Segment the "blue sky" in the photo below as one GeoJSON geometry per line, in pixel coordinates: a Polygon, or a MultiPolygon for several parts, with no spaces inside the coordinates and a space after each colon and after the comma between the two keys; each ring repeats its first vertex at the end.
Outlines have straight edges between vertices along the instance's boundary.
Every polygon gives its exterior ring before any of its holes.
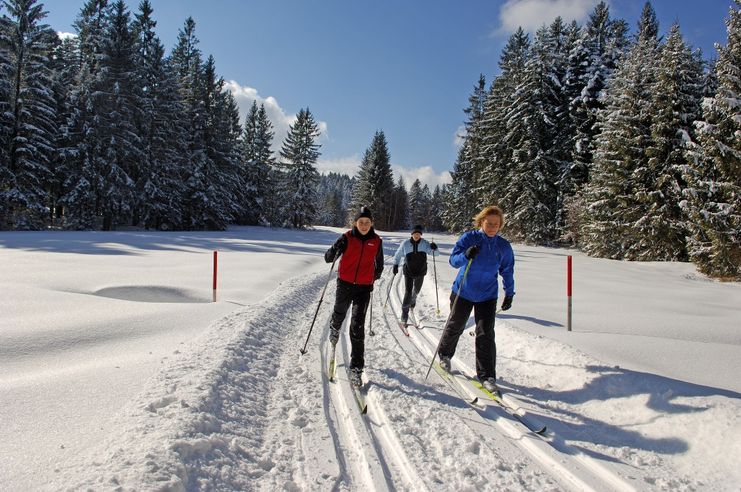
{"type": "MultiPolygon", "coordinates": [[[[457,153],[457,140],[469,94],[482,72],[489,82],[497,73],[499,57],[509,35],[519,24],[531,32],[544,23],[550,23],[556,15],[584,22],[599,0],[211,0],[151,0],[159,36],[170,51],[187,16],[193,16],[202,53],[215,56],[218,73],[228,81],[243,111],[255,100],[265,103],[276,129],[278,144],[298,110],[308,106],[322,126],[320,171],[334,170],[354,175],[376,129],[385,131],[396,179],[401,175],[409,185],[417,177],[431,186],[448,181],[457,153]]],[[[674,22],[679,22],[684,37],[692,46],[702,49],[706,58],[715,57],[714,42],[726,43],[725,19],[733,0],[657,0],[652,2],[664,34],[674,22]]],[[[47,23],[59,32],[73,32],[72,25],[84,0],[55,0],[43,2],[49,12],[47,23]]],[[[608,0],[612,16],[625,19],[634,31],[644,0],[608,0]]],[[[130,10],[137,11],[139,0],[127,0],[130,10]]]]}

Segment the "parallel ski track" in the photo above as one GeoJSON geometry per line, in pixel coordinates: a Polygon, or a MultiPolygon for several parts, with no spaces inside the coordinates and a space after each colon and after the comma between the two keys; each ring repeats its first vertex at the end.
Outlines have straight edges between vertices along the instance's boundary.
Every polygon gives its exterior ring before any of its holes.
{"type": "MultiPolygon", "coordinates": [[[[383,410],[382,405],[373,397],[372,382],[366,382],[368,411],[366,415],[361,415],[347,376],[347,367],[349,363],[349,312],[341,333],[336,352],[337,366],[334,381],[329,381],[327,373],[329,350],[328,334],[329,330],[329,318],[325,324],[319,348],[324,388],[324,410],[333,440],[341,474],[338,481],[345,481],[347,486],[354,490],[387,491],[400,489],[409,490],[420,490],[422,481],[407,458],[390,421],[383,410]]],[[[374,305],[374,310],[383,308],[379,305],[374,305]]],[[[338,488],[339,482],[334,488],[338,488]]]]}
{"type": "MultiPolygon", "coordinates": [[[[636,491],[635,487],[601,463],[568,445],[564,440],[549,430],[544,437],[532,432],[497,404],[489,401],[484,410],[473,407],[461,410],[461,422],[476,432],[481,438],[482,443],[487,443],[499,435],[541,464],[544,471],[568,489],[584,491],[636,491]],[[492,435],[485,435],[467,423],[472,413],[476,415],[478,420],[492,430],[492,435]]],[[[387,308],[383,313],[383,318],[390,332],[410,359],[417,360],[421,354],[426,360],[425,370],[431,359],[439,341],[428,329],[417,329],[410,326],[410,337],[403,336],[399,329],[393,326],[399,322],[396,312],[401,312],[401,300],[403,296],[403,281],[395,282],[387,308]],[[406,344],[414,347],[416,353],[405,349],[406,344]]],[[[475,374],[472,369],[456,360],[454,364],[467,375],[475,374]]],[[[479,402],[488,402],[483,392],[472,390],[469,394],[479,396],[479,402]]],[[[440,378],[437,374],[431,371],[430,378],[440,378]]]]}

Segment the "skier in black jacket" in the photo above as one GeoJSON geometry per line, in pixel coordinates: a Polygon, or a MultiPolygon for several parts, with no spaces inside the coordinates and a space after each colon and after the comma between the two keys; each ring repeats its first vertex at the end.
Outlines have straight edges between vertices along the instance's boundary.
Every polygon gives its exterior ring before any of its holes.
{"type": "Polygon", "coordinates": [[[421,225],[415,225],[412,230],[411,238],[401,243],[395,254],[394,259],[393,274],[398,273],[400,262],[404,262],[403,272],[405,279],[405,294],[402,303],[401,323],[406,324],[408,320],[409,310],[415,308],[417,296],[422,287],[427,270],[427,254],[436,255],[438,247],[435,242],[429,242],[422,238],[423,228],[421,225]]]}

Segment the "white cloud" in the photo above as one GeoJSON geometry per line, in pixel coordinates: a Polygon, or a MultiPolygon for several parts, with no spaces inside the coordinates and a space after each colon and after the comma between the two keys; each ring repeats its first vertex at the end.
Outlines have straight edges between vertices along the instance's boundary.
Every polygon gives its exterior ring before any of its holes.
{"type": "MultiPolygon", "coordinates": [[[[394,183],[398,182],[399,177],[403,177],[406,188],[409,189],[415,179],[419,179],[423,185],[427,184],[431,192],[434,191],[435,186],[451,183],[451,177],[448,171],[437,173],[430,166],[426,166],[414,168],[409,168],[396,164],[391,165],[394,177],[394,183]]],[[[332,172],[355,176],[359,170],[362,160],[358,154],[352,156],[333,159],[320,159],[317,163],[317,170],[322,174],[327,174],[332,172]]]]}
{"type": "Polygon", "coordinates": [[[78,36],[74,33],[57,31],[57,35],[61,41],[70,38],[74,38],[78,36]]]}
{"type": "Polygon", "coordinates": [[[508,0],[500,9],[500,26],[496,34],[506,34],[514,32],[519,26],[528,32],[534,32],[544,24],[550,24],[556,17],[561,16],[566,24],[573,20],[584,21],[600,0],[508,0]]]}
{"type": "Polygon", "coordinates": [[[392,168],[395,180],[398,181],[399,176],[403,177],[407,190],[417,178],[423,185],[427,184],[431,193],[437,185],[449,184],[452,180],[449,172],[445,171],[438,173],[430,166],[426,166],[415,168],[408,168],[393,164],[392,168]]]}
{"type": "Polygon", "coordinates": [[[333,159],[324,159],[320,158],[316,166],[318,171],[322,174],[326,174],[333,172],[347,175],[352,177],[358,172],[361,162],[361,157],[357,154],[352,156],[333,159]]]}
{"type": "Polygon", "coordinates": [[[466,125],[460,125],[457,129],[453,137],[453,143],[456,149],[460,149],[463,146],[467,132],[465,126],[466,125]]]}
{"type": "MultiPolygon", "coordinates": [[[[259,105],[264,104],[267,116],[273,125],[274,135],[272,148],[274,152],[278,152],[289,130],[289,126],[295,122],[296,114],[287,114],[274,97],[270,96],[266,97],[261,96],[256,89],[241,85],[233,80],[225,82],[225,86],[234,96],[240,111],[240,121],[242,124],[254,100],[259,105]]],[[[328,126],[326,122],[322,121],[316,121],[320,131],[319,143],[328,139],[328,126]]]]}

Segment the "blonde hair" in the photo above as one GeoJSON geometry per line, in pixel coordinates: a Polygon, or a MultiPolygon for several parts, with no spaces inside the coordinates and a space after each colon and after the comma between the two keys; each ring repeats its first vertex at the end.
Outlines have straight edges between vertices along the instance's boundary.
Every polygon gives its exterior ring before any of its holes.
{"type": "Polygon", "coordinates": [[[499,216],[501,224],[500,229],[504,227],[505,221],[504,215],[502,210],[497,206],[488,206],[483,209],[475,216],[473,220],[473,224],[476,229],[480,228],[485,218],[489,215],[494,215],[499,216]]]}

